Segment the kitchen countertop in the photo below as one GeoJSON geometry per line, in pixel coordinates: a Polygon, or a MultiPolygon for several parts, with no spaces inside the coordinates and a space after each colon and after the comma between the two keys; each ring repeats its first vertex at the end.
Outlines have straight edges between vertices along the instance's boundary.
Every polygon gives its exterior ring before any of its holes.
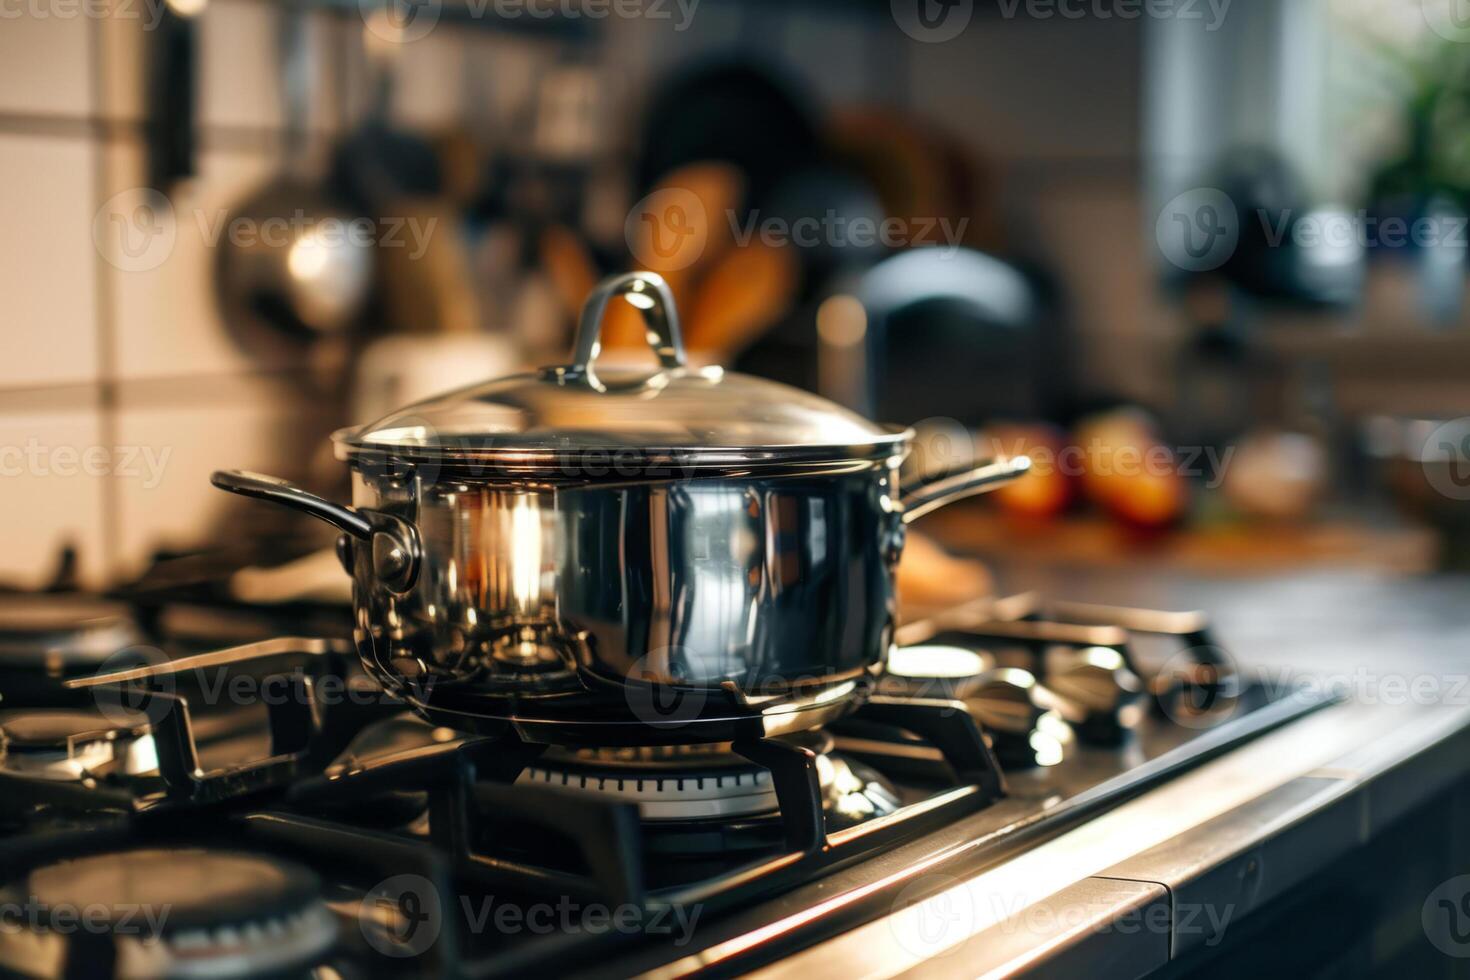
{"type": "Polygon", "coordinates": [[[1337,672],[1354,667],[1378,668],[1409,663],[1470,670],[1470,575],[1405,576],[1367,571],[1292,572],[1249,577],[1209,577],[1143,569],[1123,575],[1115,570],[1000,565],[995,569],[1002,592],[1037,590],[1052,598],[1177,610],[1200,609],[1208,613],[1218,641],[1246,666],[1286,665],[1337,672]]]}
{"type": "Polygon", "coordinates": [[[1435,569],[1442,543],[1432,528],[1403,521],[1394,515],[1372,512],[1337,513],[1306,522],[1285,524],[1239,521],[1197,523],[1144,535],[1097,514],[1073,514],[1040,524],[1018,522],[981,499],[954,505],[923,518],[914,528],[942,542],[951,550],[995,556],[1018,556],[1030,564],[1098,567],[1129,574],[1163,568],[1182,574],[1253,576],[1289,571],[1299,573],[1349,569],[1398,574],[1424,574],[1435,569]]]}

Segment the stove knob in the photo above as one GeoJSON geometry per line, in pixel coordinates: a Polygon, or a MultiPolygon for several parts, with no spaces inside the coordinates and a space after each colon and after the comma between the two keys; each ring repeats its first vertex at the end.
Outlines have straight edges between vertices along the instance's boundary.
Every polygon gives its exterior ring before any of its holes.
{"type": "Polygon", "coordinates": [[[1233,663],[1227,660],[1199,661],[1181,656],[1168,664],[1156,674],[1150,686],[1155,706],[1163,715],[1175,722],[1193,728],[1208,727],[1232,716],[1242,695],[1243,685],[1241,677],[1233,663]]]}
{"type": "Polygon", "coordinates": [[[1119,743],[1142,717],[1144,685],[1117,650],[1105,647],[1059,648],[1048,651],[1045,661],[1047,688],[1060,699],[1059,708],[1076,729],[1081,740],[1094,744],[1111,745],[1119,743]]]}
{"type": "Polygon", "coordinates": [[[977,676],[975,686],[966,699],[973,714],[992,732],[1013,734],[1030,732],[1046,709],[1036,698],[1037,681],[1030,672],[1016,668],[996,668],[977,676]]]}
{"type": "Polygon", "coordinates": [[[1070,739],[1066,727],[1048,707],[1052,698],[1029,671],[1016,668],[996,668],[979,675],[965,702],[971,713],[981,724],[1003,768],[1028,768],[1041,765],[1052,765],[1061,760],[1064,743],[1070,739]]]}

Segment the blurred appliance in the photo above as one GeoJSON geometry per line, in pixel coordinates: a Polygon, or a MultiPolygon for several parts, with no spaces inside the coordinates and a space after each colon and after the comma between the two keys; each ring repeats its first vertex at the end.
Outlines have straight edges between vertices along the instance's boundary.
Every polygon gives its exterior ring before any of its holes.
{"type": "Polygon", "coordinates": [[[865,412],[911,422],[934,417],[951,418],[972,426],[996,418],[1044,418],[1052,414],[1053,400],[1067,382],[1066,357],[1045,315],[1044,302],[1030,279],[1016,267],[974,250],[937,247],[907,250],[883,260],[851,283],[851,295],[858,303],[844,316],[840,300],[828,299],[824,305],[832,319],[818,318],[818,359],[823,390],[865,412]]]}
{"type": "Polygon", "coordinates": [[[340,334],[357,324],[371,292],[376,228],[312,176],[307,158],[307,112],[314,88],[314,69],[306,35],[306,12],[300,0],[290,0],[282,14],[278,46],[286,146],[284,171],[258,188],[232,210],[231,223],[250,230],[248,236],[227,233],[215,264],[221,308],[231,329],[242,334],[263,324],[311,338],[340,334]]]}

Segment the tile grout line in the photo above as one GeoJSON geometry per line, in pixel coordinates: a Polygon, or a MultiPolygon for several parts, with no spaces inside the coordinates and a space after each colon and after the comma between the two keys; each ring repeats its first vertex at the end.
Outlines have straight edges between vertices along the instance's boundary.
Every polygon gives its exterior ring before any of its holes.
{"type": "MultiPolygon", "coordinates": [[[[99,439],[102,445],[110,447],[116,444],[119,425],[117,414],[114,285],[105,256],[93,238],[93,269],[98,357],[98,401],[99,439]]],[[[120,553],[120,497],[115,480],[104,476],[101,495],[102,559],[105,580],[110,581],[120,553]]],[[[102,115],[105,96],[103,61],[106,55],[100,19],[93,19],[89,25],[88,39],[90,54],[92,111],[102,115]]],[[[108,142],[105,132],[95,129],[88,137],[94,154],[92,164],[94,219],[108,197],[108,142]]]]}

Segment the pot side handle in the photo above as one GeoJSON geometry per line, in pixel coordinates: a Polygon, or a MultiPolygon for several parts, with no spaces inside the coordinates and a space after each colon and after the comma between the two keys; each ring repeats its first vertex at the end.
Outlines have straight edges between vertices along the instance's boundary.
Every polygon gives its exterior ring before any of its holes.
{"type": "MultiPolygon", "coordinates": [[[[417,577],[421,555],[417,533],[413,526],[395,516],[371,510],[356,510],[321,498],[279,478],[241,470],[214,471],[210,480],[214,486],[225,491],[283,505],[315,517],[344,532],[344,542],[348,537],[369,546],[375,577],[391,591],[400,595],[411,589],[417,577]]],[[[339,541],[339,555],[344,555],[344,565],[351,566],[339,541]]]]}
{"type": "Polygon", "coordinates": [[[903,508],[902,519],[906,525],[932,511],[963,498],[987,492],[1014,480],[1029,471],[1032,462],[1025,455],[990,462],[973,469],[910,481],[901,487],[900,500],[903,508]]]}

